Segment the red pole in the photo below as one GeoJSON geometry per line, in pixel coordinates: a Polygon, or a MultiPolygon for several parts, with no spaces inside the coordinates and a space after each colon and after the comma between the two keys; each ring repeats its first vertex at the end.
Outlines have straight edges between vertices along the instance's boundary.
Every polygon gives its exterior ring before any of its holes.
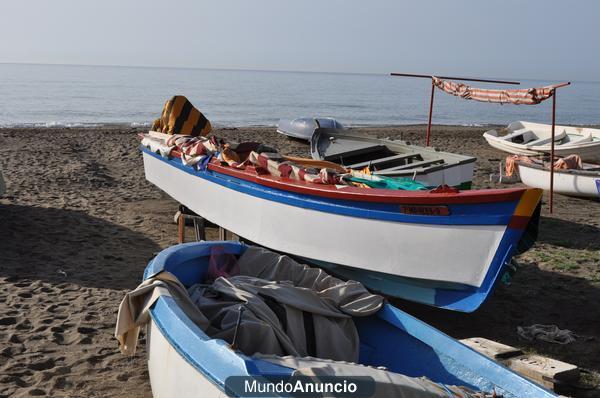
{"type": "Polygon", "coordinates": [[[555,147],[555,119],[556,97],[556,89],[553,90],[552,111],[552,119],[551,142],[551,148],[550,171],[550,195],[549,206],[550,214],[554,213],[553,212],[553,194],[554,174],[554,170],[553,163],[554,165],[555,147]]]}
{"type": "Polygon", "coordinates": [[[429,111],[428,125],[427,129],[426,138],[426,146],[429,146],[430,144],[431,125],[432,121],[432,114],[434,98],[435,86],[433,79],[432,80],[431,93],[429,111]]]}

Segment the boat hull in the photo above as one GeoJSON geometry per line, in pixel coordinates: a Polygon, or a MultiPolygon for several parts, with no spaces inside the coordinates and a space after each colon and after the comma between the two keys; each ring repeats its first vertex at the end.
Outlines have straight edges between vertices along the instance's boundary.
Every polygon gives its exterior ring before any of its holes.
{"type": "Polygon", "coordinates": [[[156,322],[152,319],[148,325],[147,332],[148,350],[148,369],[151,382],[152,394],[154,398],[165,398],[194,396],[194,392],[202,392],[202,397],[211,398],[219,398],[227,396],[223,390],[197,369],[171,344],[156,322]]]}
{"type": "MultiPolygon", "coordinates": [[[[490,146],[505,152],[518,155],[529,156],[534,156],[543,154],[547,154],[551,152],[551,125],[526,122],[513,122],[508,127],[508,132],[507,136],[499,136],[495,130],[487,131],[483,136],[490,146]],[[545,142],[536,144],[535,141],[520,143],[506,139],[516,134],[527,134],[534,135],[545,142]]],[[[588,128],[556,125],[555,128],[555,156],[561,157],[565,157],[572,154],[576,154],[580,156],[582,160],[592,162],[600,162],[600,130],[588,128]]]]}
{"type": "MultiPolygon", "coordinates": [[[[497,137],[483,135],[490,146],[502,151],[513,154],[525,156],[537,156],[541,154],[547,154],[551,152],[551,146],[536,147],[534,146],[528,148],[524,145],[514,144],[497,139],[497,137]]],[[[555,148],[555,156],[560,157],[565,157],[574,154],[579,155],[583,160],[591,162],[600,162],[600,141],[599,141],[589,145],[577,147],[556,145],[555,148]]]]}
{"type": "MultiPolygon", "coordinates": [[[[554,174],[553,190],[557,193],[573,196],[595,198],[599,196],[597,185],[597,181],[600,181],[600,172],[592,173],[580,173],[576,170],[564,171],[555,169],[554,174]]],[[[530,165],[519,162],[519,175],[522,182],[526,185],[546,190],[550,190],[550,171],[544,168],[530,165]]]]}
{"type": "Polygon", "coordinates": [[[351,267],[421,279],[436,280],[476,286],[481,285],[506,230],[506,225],[446,225],[394,222],[333,214],[263,199],[235,190],[168,165],[161,159],[144,153],[146,178],[166,192],[176,200],[210,221],[251,241],[269,248],[290,254],[351,267]],[[439,250],[430,250],[433,246],[439,250]]]}
{"type": "MultiPolygon", "coordinates": [[[[317,263],[335,264],[350,269],[359,274],[371,272],[417,280],[419,286],[427,285],[425,293],[415,294],[415,289],[406,289],[395,280],[396,292],[389,286],[382,290],[387,294],[459,311],[472,311],[479,307],[488,295],[514,253],[523,230],[519,228],[509,228],[510,217],[519,201],[497,204],[483,204],[473,211],[477,214],[455,215],[444,217],[419,216],[399,214],[397,205],[376,205],[363,209],[360,202],[321,201],[317,198],[280,191],[209,171],[198,171],[182,165],[178,159],[168,160],[145,150],[143,155],[146,178],[188,208],[210,221],[250,241],[274,250],[309,259],[317,263]],[[452,285],[453,289],[438,289],[439,284],[452,285]],[[492,213],[483,219],[480,214],[492,213]]],[[[466,206],[458,205],[451,212],[467,211],[466,206]]]]}
{"type": "MultiPolygon", "coordinates": [[[[379,312],[369,317],[354,318],[360,340],[360,363],[369,366],[386,366],[390,371],[413,377],[426,377],[437,383],[466,386],[474,390],[493,391],[507,398],[523,397],[550,398],[556,395],[473,350],[429,325],[386,303],[379,312]]],[[[154,397],[194,397],[200,395],[204,397],[224,397],[227,378],[233,376],[249,376],[259,378],[266,376],[288,377],[293,373],[293,369],[234,351],[225,341],[211,338],[190,320],[172,297],[160,296],[150,309],[151,322],[149,326],[148,351],[148,361],[150,380],[154,397]]],[[[243,252],[245,245],[235,242],[203,242],[179,245],[165,249],[152,260],[145,270],[144,280],[162,271],[172,272],[186,287],[202,281],[208,267],[208,258],[212,246],[216,245],[224,249],[226,253],[237,254],[243,252]]]]}

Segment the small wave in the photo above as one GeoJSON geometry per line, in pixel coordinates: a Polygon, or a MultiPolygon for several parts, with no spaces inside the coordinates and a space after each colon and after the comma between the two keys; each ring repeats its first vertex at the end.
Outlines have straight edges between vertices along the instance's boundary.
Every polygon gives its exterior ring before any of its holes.
{"type": "Polygon", "coordinates": [[[137,128],[138,127],[147,127],[151,125],[151,123],[145,122],[73,122],[51,121],[45,122],[0,122],[0,128],[94,128],[106,126],[120,126],[137,128]]]}
{"type": "Polygon", "coordinates": [[[98,127],[104,124],[100,123],[70,122],[50,121],[46,122],[28,122],[0,123],[0,128],[55,128],[66,127],[70,128],[75,127],[98,127]]]}

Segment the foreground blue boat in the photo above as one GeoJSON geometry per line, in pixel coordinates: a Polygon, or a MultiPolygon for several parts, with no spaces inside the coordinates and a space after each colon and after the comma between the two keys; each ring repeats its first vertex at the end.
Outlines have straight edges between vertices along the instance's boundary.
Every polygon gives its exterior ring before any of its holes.
{"type": "MultiPolygon", "coordinates": [[[[556,395],[482,355],[425,323],[386,303],[375,315],[355,319],[360,339],[360,364],[378,367],[383,366],[390,371],[414,377],[425,376],[437,384],[465,386],[478,391],[494,392],[504,397],[555,397],[556,395]]],[[[192,396],[200,394],[204,397],[224,396],[226,378],[232,376],[251,376],[256,378],[291,375],[294,369],[243,354],[233,349],[225,341],[211,338],[190,320],[172,297],[160,296],[150,310],[151,319],[148,329],[149,372],[154,397],[192,396]]],[[[244,252],[248,247],[241,242],[214,242],[190,243],[168,248],[157,255],[145,269],[144,280],[162,271],[168,271],[173,274],[187,287],[204,280],[208,269],[209,255],[213,246],[218,245],[227,253],[238,255],[244,252]]]]}

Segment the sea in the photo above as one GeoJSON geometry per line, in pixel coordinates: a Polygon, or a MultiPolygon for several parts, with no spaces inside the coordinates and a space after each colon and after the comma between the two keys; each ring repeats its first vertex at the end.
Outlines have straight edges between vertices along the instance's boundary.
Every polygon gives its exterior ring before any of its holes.
{"type": "MultiPolygon", "coordinates": [[[[147,126],[160,115],[164,102],[173,95],[184,95],[217,126],[230,127],[255,126],[275,126],[280,118],[314,117],[333,117],[346,126],[427,124],[431,84],[429,79],[395,77],[385,74],[362,74],[175,68],[21,64],[0,64],[0,127],[71,127],[122,124],[133,126],[147,126]]],[[[463,100],[436,90],[433,114],[433,124],[472,126],[492,124],[505,125],[516,120],[551,123],[551,99],[537,106],[502,105],[463,100]]],[[[571,86],[557,90],[557,124],[600,125],[600,82],[580,81],[573,79],[571,86]]],[[[526,88],[543,86],[557,81],[508,78],[522,82],[520,86],[474,83],[477,87],[500,88],[526,88]]]]}

